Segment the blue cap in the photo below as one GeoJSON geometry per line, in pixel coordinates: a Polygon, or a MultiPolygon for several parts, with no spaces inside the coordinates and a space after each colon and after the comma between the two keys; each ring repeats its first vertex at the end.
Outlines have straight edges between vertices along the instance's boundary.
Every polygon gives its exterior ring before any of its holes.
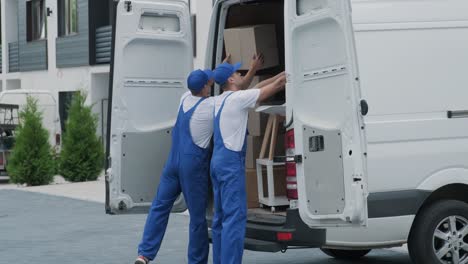
{"type": "Polygon", "coordinates": [[[192,71],[187,80],[188,88],[193,91],[197,93],[201,91],[208,82],[208,81],[212,79],[214,75],[213,71],[209,70],[203,70],[205,71],[200,70],[199,70],[192,71]]]}
{"type": "Polygon", "coordinates": [[[231,76],[241,67],[242,63],[231,64],[227,63],[221,63],[214,71],[214,78],[216,82],[220,85],[224,85],[231,76]]]}

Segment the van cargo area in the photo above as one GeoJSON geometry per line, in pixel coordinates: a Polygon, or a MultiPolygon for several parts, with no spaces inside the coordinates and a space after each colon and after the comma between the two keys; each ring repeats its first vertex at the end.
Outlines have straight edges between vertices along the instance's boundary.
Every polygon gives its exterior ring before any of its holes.
{"type": "MultiPolygon", "coordinates": [[[[285,70],[284,16],[284,1],[274,0],[272,1],[257,1],[230,5],[227,13],[224,31],[223,59],[228,52],[228,47],[239,43],[229,43],[229,41],[240,43],[240,53],[245,53],[241,62],[245,65],[240,72],[245,76],[253,53],[257,52],[265,54],[265,65],[274,56],[277,62],[275,66],[264,68],[258,71],[251,85],[253,89],[256,84],[285,70]],[[266,34],[276,34],[276,36],[262,34],[256,38],[251,36],[250,32],[238,35],[238,39],[232,40],[226,36],[238,28],[241,32],[261,27],[271,29],[266,34]],[[263,50],[273,46],[275,50],[263,50]],[[275,39],[277,43],[269,43],[275,39]],[[252,47],[255,43],[258,47],[252,47]]],[[[256,161],[259,157],[266,132],[269,115],[251,110],[249,114],[246,165],[246,185],[248,196],[248,203],[249,213],[257,215],[260,213],[264,214],[275,214],[284,216],[289,205],[275,207],[272,213],[271,206],[263,206],[258,199],[258,187],[256,161]]],[[[275,195],[286,197],[286,175],[284,166],[274,166],[275,195]]],[[[285,133],[284,123],[280,121],[276,132],[274,156],[285,156],[285,149],[284,145],[285,133]]],[[[285,91],[258,105],[281,105],[285,103],[285,91]]],[[[262,183],[265,197],[268,193],[266,168],[264,170],[262,183]]],[[[269,147],[262,158],[268,158],[269,147]]],[[[237,56],[233,56],[233,63],[237,61],[237,56]]]]}
{"type": "MultiPolygon", "coordinates": [[[[285,70],[285,53],[284,30],[284,0],[272,0],[270,1],[254,1],[252,2],[235,4],[229,7],[225,24],[225,30],[234,28],[238,28],[262,25],[274,25],[276,35],[279,66],[263,69],[257,72],[257,76],[273,76],[285,70]]],[[[281,92],[272,98],[269,104],[283,104],[285,101],[285,93],[281,92]]],[[[224,48],[223,53],[223,57],[227,56],[224,48]]],[[[240,71],[245,74],[247,71],[240,71]]],[[[257,52],[262,52],[262,50],[257,50],[257,52]]]]}
{"type": "MultiPolygon", "coordinates": [[[[281,200],[281,206],[274,206],[263,204],[259,197],[263,196],[263,200],[268,200],[268,179],[265,165],[262,169],[262,175],[261,182],[258,181],[256,161],[259,157],[268,160],[286,156],[286,151],[294,140],[294,134],[288,136],[284,122],[284,118],[279,115],[276,130],[267,131],[269,127],[266,122],[271,116],[251,110],[249,114],[247,144],[246,169],[246,183],[248,215],[247,220],[245,248],[256,251],[276,252],[293,247],[319,247],[325,243],[325,229],[310,229],[301,219],[297,208],[290,208],[290,200],[294,205],[297,198],[297,189],[294,197],[290,195],[292,190],[287,190],[287,185],[291,186],[288,181],[286,163],[275,165],[273,169],[274,186],[270,187],[275,193],[275,197],[281,200]],[[272,134],[276,137],[271,141],[271,137],[264,143],[264,137],[272,134]],[[269,153],[269,145],[274,145],[274,153],[269,153]],[[261,157],[262,147],[266,149],[261,157]],[[263,195],[258,194],[263,188],[263,195]],[[268,147],[263,146],[266,142],[268,147]]],[[[221,15],[221,20],[225,19],[225,23],[219,20],[218,25],[226,25],[219,32],[224,33],[223,42],[213,45],[222,51],[214,50],[213,53],[222,53],[222,59],[215,62],[216,66],[225,58],[227,54],[231,54],[233,63],[239,62],[239,57],[242,61],[241,74],[245,75],[252,56],[245,52],[256,52],[265,54],[265,64],[275,64],[271,67],[264,67],[258,71],[250,88],[254,88],[256,84],[285,70],[284,11],[284,0],[272,0],[270,1],[252,1],[232,4],[228,9],[226,16],[221,15]],[[235,54],[227,50],[240,46],[233,52],[244,53],[244,55],[235,54]],[[277,36],[264,35],[265,30],[277,36]],[[276,61],[272,63],[267,56],[272,56],[276,61]],[[250,33],[259,29],[260,33],[250,33]],[[272,39],[276,39],[276,43],[270,43],[272,39]],[[251,47],[254,43],[257,49],[251,47]],[[276,50],[270,49],[274,45],[276,50]],[[261,47],[269,50],[265,52],[261,47]],[[227,43],[233,41],[238,43],[227,43]],[[241,31],[251,31],[246,33],[241,31]]],[[[257,106],[282,105],[286,103],[285,92],[283,91],[257,106]]],[[[212,208],[209,208],[207,217],[211,226],[212,208]]]]}

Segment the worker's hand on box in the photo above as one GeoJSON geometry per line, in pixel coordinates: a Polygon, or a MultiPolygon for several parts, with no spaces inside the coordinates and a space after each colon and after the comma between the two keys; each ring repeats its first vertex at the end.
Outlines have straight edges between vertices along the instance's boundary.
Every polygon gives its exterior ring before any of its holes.
{"type": "Polygon", "coordinates": [[[223,60],[223,63],[227,63],[232,64],[231,59],[231,54],[227,54],[226,58],[223,60]]]}
{"type": "Polygon", "coordinates": [[[260,54],[254,54],[252,59],[250,69],[256,71],[257,71],[262,68],[262,67],[264,63],[264,58],[263,54],[259,53],[260,54]]]}

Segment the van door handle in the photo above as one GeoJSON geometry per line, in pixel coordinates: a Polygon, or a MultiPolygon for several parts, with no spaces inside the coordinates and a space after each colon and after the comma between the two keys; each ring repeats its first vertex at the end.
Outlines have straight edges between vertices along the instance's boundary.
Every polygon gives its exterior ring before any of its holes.
{"type": "Polygon", "coordinates": [[[368,104],[366,100],[363,99],[360,101],[361,113],[364,117],[365,116],[368,114],[369,108],[368,104]]]}
{"type": "Polygon", "coordinates": [[[294,156],[275,156],[273,159],[274,162],[277,163],[293,162],[298,163],[302,163],[303,157],[302,159],[302,155],[296,155],[294,156]]]}

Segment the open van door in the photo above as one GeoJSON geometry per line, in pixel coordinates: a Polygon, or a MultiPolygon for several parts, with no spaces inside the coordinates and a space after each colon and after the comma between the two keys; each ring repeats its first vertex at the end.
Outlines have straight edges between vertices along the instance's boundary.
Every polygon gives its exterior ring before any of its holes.
{"type": "MultiPolygon", "coordinates": [[[[110,145],[110,163],[106,179],[106,212],[111,213],[147,212],[158,188],[161,173],[171,147],[171,131],[176,119],[181,95],[187,90],[186,78],[193,67],[193,54],[189,4],[187,0],[156,1],[152,0],[137,0],[125,1],[118,2],[116,14],[114,55],[113,60],[110,145]]],[[[187,209],[181,197],[173,207],[176,212],[187,209]]]]}
{"type": "Polygon", "coordinates": [[[302,220],[311,227],[341,226],[361,226],[367,224],[367,187],[366,142],[363,123],[363,115],[365,111],[361,113],[360,105],[361,95],[352,24],[350,0],[293,0],[285,2],[286,71],[288,75],[287,95],[287,118],[294,121],[295,155],[297,166],[298,205],[302,220]]]}

